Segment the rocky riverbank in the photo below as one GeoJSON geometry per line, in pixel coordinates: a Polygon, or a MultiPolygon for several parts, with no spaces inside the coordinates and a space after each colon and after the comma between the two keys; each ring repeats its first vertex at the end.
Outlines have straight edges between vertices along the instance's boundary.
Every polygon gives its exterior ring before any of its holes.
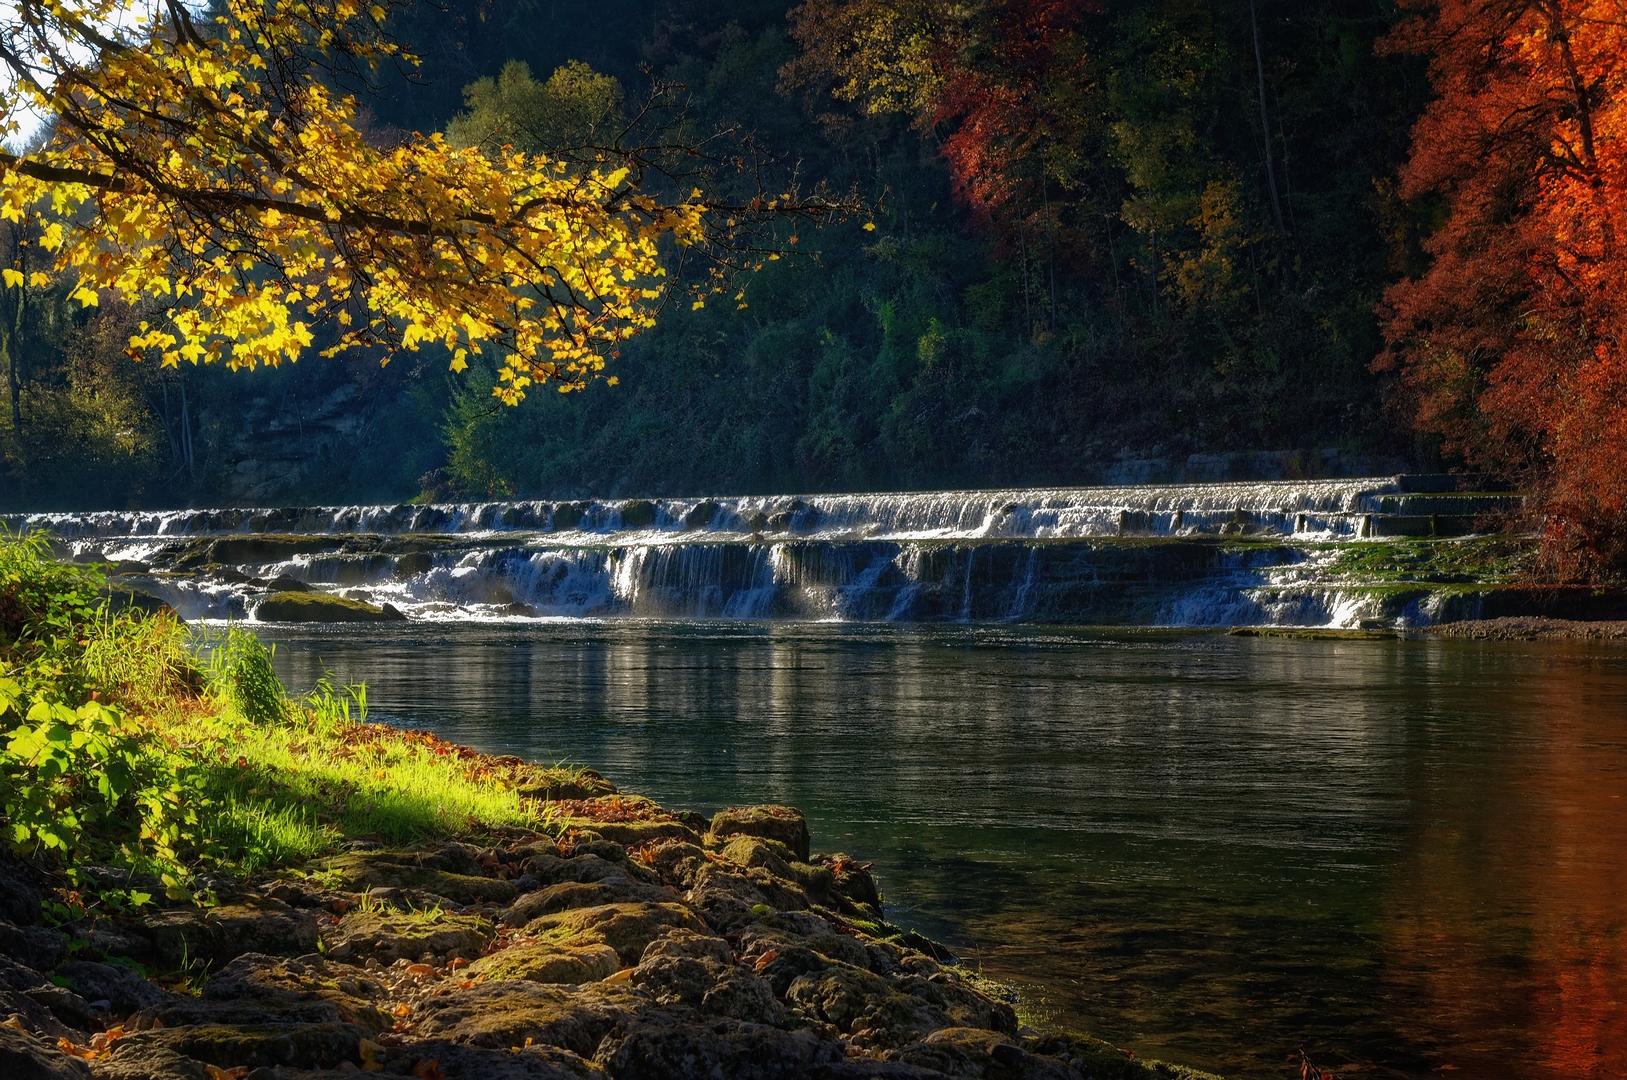
{"type": "Polygon", "coordinates": [[[1423,632],[1430,636],[1484,640],[1554,640],[1558,639],[1595,640],[1627,640],[1627,621],[1584,621],[1537,617],[1503,617],[1478,620],[1453,622],[1429,628],[1423,632]]]}
{"type": "MultiPolygon", "coordinates": [[[[135,1080],[291,1080],[365,1071],[429,1080],[756,1077],[885,1078],[1201,1078],[1204,1073],[1134,1058],[1088,1036],[1036,1032],[1022,1025],[1010,995],[954,961],[941,946],[885,922],[876,882],[866,867],[841,854],[812,855],[802,814],[776,806],[727,809],[708,819],[616,791],[588,774],[588,790],[554,792],[545,830],[510,830],[486,842],[391,846],[351,837],[340,853],[242,883],[212,880],[212,906],[160,901],[138,912],[90,914],[74,906],[82,897],[29,863],[7,862],[0,886],[0,1058],[12,1078],[135,1080]]],[[[142,887],[119,872],[83,866],[79,882],[142,887]]]]}

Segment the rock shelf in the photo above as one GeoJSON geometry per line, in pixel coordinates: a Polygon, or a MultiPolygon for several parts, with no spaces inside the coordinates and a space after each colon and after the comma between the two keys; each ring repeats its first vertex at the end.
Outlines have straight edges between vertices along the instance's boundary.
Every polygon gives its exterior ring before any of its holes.
{"type": "Polygon", "coordinates": [[[944,947],[886,922],[870,868],[842,854],[812,855],[802,814],[777,806],[730,808],[712,817],[669,811],[646,799],[613,793],[556,802],[555,830],[415,847],[389,847],[354,838],[340,854],[246,883],[215,882],[215,905],[174,904],[53,927],[41,925],[42,904],[61,884],[25,862],[0,864],[0,1063],[14,1080],[302,1080],[362,1071],[425,1080],[687,1080],[706,1077],[919,1080],[952,1076],[1047,1080],[1201,1080],[1206,1073],[1134,1058],[1089,1036],[1035,1032],[1020,1023],[1012,994],[955,962],[944,947]]]}

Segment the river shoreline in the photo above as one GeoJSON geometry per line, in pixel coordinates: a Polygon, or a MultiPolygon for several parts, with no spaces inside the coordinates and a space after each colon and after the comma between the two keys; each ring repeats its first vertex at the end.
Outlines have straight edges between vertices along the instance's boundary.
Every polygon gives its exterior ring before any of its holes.
{"type": "Polygon", "coordinates": [[[1425,629],[1422,633],[1432,637],[1484,640],[1627,640],[1627,621],[1585,621],[1526,616],[1522,617],[1506,617],[1447,623],[1425,629]]]}
{"type": "MultiPolygon", "coordinates": [[[[212,876],[208,906],[163,899],[157,883],[106,867],[76,866],[79,888],[30,864],[8,860],[0,936],[0,1056],[31,1077],[299,1080],[361,1070],[421,1078],[825,1077],[930,1080],[940,1076],[1202,1078],[1209,1074],[1132,1058],[1088,1036],[1036,1032],[1021,1023],[1008,991],[956,962],[943,947],[886,922],[869,869],[842,854],[813,855],[801,812],[778,806],[729,808],[709,819],[624,794],[588,770],[542,793],[546,827],[404,845],[347,835],[336,854],[239,882],[212,876]],[[153,889],[160,898],[141,911],[60,918],[87,883],[153,889]]],[[[515,762],[443,743],[474,771],[515,776],[515,762]]]]}

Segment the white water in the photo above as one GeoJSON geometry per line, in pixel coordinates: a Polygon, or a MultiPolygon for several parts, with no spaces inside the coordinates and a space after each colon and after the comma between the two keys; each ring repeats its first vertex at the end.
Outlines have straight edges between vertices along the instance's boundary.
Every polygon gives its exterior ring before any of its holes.
{"type": "Polygon", "coordinates": [[[560,502],[544,501],[414,505],[31,514],[6,519],[14,528],[46,529],[65,539],[127,538],[132,541],[195,536],[267,533],[314,534],[337,533],[487,535],[506,532],[547,531],[595,543],[612,534],[635,532],[646,542],[691,539],[698,533],[737,537],[781,533],[816,539],[878,539],[901,540],[1004,537],[1036,539],[1131,535],[1173,536],[1212,533],[1238,523],[1284,535],[1352,536],[1363,516],[1377,512],[1381,497],[1403,492],[1396,477],[1359,479],[944,492],[560,502]],[[654,518],[649,524],[634,518],[637,512],[654,518]]]}
{"type": "Polygon", "coordinates": [[[1144,624],[1357,626],[1374,619],[1418,623],[1435,617],[1428,598],[1397,615],[1382,600],[1329,579],[1323,569],[1341,545],[1369,535],[1369,523],[1407,492],[1399,477],[1364,479],[818,496],[339,507],[33,515],[12,520],[13,527],[50,530],[73,557],[125,563],[141,575],[132,582],[172,603],[186,617],[249,618],[272,578],[289,577],[319,590],[398,608],[413,619],[450,620],[608,617],[978,621],[1125,622],[1144,624]],[[1255,541],[1238,549],[1153,541],[1224,536],[1255,541]]]}

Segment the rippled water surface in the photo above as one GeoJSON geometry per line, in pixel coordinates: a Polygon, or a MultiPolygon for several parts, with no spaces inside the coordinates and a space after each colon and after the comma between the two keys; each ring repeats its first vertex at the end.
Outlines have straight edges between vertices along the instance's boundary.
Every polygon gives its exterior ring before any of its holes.
{"type": "Polygon", "coordinates": [[[291,686],[307,687],[323,672],[369,683],[374,718],[429,729],[486,750],[593,765],[625,789],[705,812],[729,803],[783,801],[809,813],[816,850],[842,850],[875,864],[892,919],[951,942],[964,957],[1022,988],[1033,1013],[1136,1051],[1241,1077],[1297,1077],[1301,1046],[1317,1064],[1367,1076],[1588,1077],[1627,1073],[1627,648],[1590,644],[1335,641],[986,627],[580,622],[262,631],[279,642],[278,666],[291,686]]]}

